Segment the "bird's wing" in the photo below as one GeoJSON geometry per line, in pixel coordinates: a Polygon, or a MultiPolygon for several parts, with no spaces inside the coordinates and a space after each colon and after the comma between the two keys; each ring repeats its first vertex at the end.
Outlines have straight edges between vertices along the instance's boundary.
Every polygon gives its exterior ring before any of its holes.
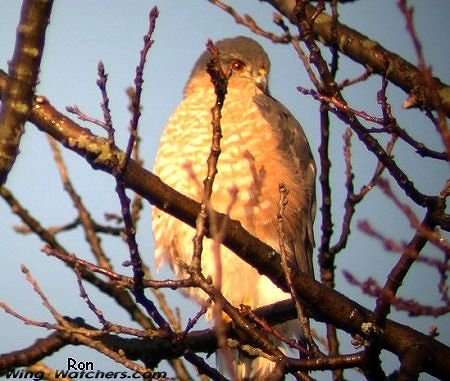
{"type": "Polygon", "coordinates": [[[303,185],[305,201],[302,207],[296,208],[293,213],[286,218],[285,229],[288,237],[289,257],[289,262],[301,271],[313,276],[313,269],[312,256],[314,244],[313,226],[316,210],[315,188],[316,168],[313,156],[306,136],[300,124],[285,106],[269,95],[255,95],[254,100],[263,116],[279,136],[279,149],[282,155],[286,157],[287,162],[292,164],[292,169],[299,177],[300,181],[303,185]]]}

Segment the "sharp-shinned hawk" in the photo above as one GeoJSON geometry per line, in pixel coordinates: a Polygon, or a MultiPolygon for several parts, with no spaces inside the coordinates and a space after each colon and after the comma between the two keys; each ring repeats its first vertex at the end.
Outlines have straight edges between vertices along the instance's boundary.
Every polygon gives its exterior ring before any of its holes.
{"type": "MultiPolygon", "coordinates": [[[[279,250],[279,236],[277,232],[277,216],[279,205],[279,184],[283,182],[288,190],[284,222],[289,265],[294,272],[299,270],[313,277],[312,252],[314,243],[313,224],[315,213],[315,165],[307,139],[299,123],[287,109],[269,94],[268,81],[270,62],[266,53],[260,45],[252,39],[243,36],[222,40],[216,43],[223,71],[229,74],[227,92],[220,121],[222,130],[221,153],[211,199],[213,209],[224,213],[231,202],[229,190],[233,185],[238,188],[237,200],[231,210],[230,217],[241,222],[245,229],[273,248],[279,250]]],[[[185,86],[184,97],[165,127],[153,171],[166,183],[180,192],[196,200],[201,201],[201,192],[192,174],[201,182],[206,174],[206,162],[211,146],[211,108],[217,99],[206,66],[211,57],[209,51],[205,51],[197,61],[185,86]],[[192,168],[187,171],[186,162],[192,168]]],[[[226,248],[221,247],[222,293],[235,306],[242,304],[255,308],[289,298],[267,278],[226,248]]],[[[194,229],[182,222],[154,208],[153,225],[157,265],[165,259],[180,277],[184,275],[182,263],[189,263],[192,257],[194,229]]],[[[268,360],[258,359],[243,362],[237,367],[238,377],[263,380],[272,366],[268,360]]],[[[205,239],[202,257],[202,270],[214,280],[216,267],[211,249],[211,240],[205,239]]],[[[199,289],[190,289],[186,292],[199,303],[205,302],[208,296],[199,289]]]]}

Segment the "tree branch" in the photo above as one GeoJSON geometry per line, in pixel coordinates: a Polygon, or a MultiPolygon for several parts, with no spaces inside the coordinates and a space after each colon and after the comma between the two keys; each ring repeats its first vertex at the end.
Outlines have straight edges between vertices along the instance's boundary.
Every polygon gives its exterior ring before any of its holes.
{"type": "MultiPolygon", "coordinates": [[[[114,147],[112,152],[108,140],[94,135],[54,109],[43,97],[37,97],[30,116],[30,121],[70,149],[83,157],[96,169],[112,173],[116,167],[116,162],[111,158],[123,158],[125,153],[114,147]]],[[[311,317],[331,324],[352,334],[361,333],[361,324],[374,320],[372,314],[366,309],[339,293],[302,274],[298,274],[293,279],[293,285],[310,312],[311,317]]],[[[186,197],[167,186],[157,177],[130,159],[122,175],[125,186],[140,194],[152,204],[193,227],[200,208],[198,203],[186,197]]],[[[224,244],[261,273],[266,275],[279,287],[287,292],[287,286],[279,255],[274,250],[246,232],[238,221],[229,220],[224,235],[224,244]]],[[[408,350],[411,342],[417,343],[426,348],[423,369],[434,376],[443,378],[450,373],[450,348],[439,342],[410,328],[388,320],[381,342],[382,347],[400,356],[408,350]]],[[[227,216],[211,211],[213,217],[220,225],[227,216]]],[[[2,91],[7,75],[0,72],[0,90],[2,91]]],[[[295,309],[292,305],[291,317],[295,317],[295,309]]]]}
{"type": "MultiPolygon", "coordinates": [[[[334,47],[337,38],[338,43],[336,47],[339,51],[353,60],[381,75],[386,72],[386,78],[410,95],[414,95],[421,107],[442,110],[450,118],[450,87],[436,78],[432,78],[433,90],[423,81],[423,72],[418,68],[398,55],[388,50],[375,41],[340,22],[335,27],[336,36],[333,35],[333,21],[331,16],[323,12],[317,18],[312,26],[314,36],[326,45],[334,47]]],[[[263,0],[271,5],[289,19],[291,23],[298,26],[297,17],[294,11],[296,0],[263,0]]],[[[315,14],[316,8],[308,3],[306,7],[306,14],[309,19],[315,14]]]]}
{"type": "Polygon", "coordinates": [[[9,369],[27,366],[39,361],[50,354],[55,352],[64,347],[67,343],[63,336],[58,332],[54,332],[47,337],[42,339],[37,339],[35,343],[26,348],[0,355],[0,376],[9,369]]]}
{"type": "Polygon", "coordinates": [[[53,0],[25,0],[22,5],[20,20],[17,30],[16,44],[12,60],[9,65],[9,75],[2,99],[2,105],[0,109],[0,185],[6,182],[7,176],[17,156],[20,139],[23,132],[23,126],[27,119],[32,105],[35,87],[38,79],[39,69],[45,42],[45,34],[52,7],[53,0]]]}

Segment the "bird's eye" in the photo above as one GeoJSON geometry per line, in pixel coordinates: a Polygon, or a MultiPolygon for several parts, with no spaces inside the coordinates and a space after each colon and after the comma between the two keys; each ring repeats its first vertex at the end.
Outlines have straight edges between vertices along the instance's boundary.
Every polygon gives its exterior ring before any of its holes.
{"type": "Polygon", "coordinates": [[[233,62],[232,61],[231,67],[234,71],[239,72],[243,70],[245,66],[245,64],[241,61],[237,60],[233,62]]]}

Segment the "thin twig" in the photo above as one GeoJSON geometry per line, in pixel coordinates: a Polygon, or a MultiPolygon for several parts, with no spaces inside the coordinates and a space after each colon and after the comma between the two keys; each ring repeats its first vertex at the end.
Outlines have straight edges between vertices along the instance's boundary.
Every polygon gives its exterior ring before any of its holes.
{"type": "Polygon", "coordinates": [[[207,47],[211,55],[211,60],[207,67],[207,69],[214,87],[216,95],[216,101],[211,110],[212,118],[212,139],[210,152],[207,159],[207,174],[203,182],[203,194],[200,212],[198,215],[196,223],[196,233],[194,239],[194,248],[191,266],[194,271],[201,272],[201,256],[203,245],[203,238],[206,230],[206,226],[208,215],[208,204],[212,194],[213,185],[217,171],[217,165],[221,150],[220,143],[222,136],[220,121],[221,119],[221,112],[225,99],[228,81],[227,74],[224,73],[220,64],[218,51],[211,41],[208,40],[207,47]]]}
{"type": "MultiPolygon", "coordinates": [[[[428,316],[437,317],[445,315],[450,312],[450,305],[448,304],[440,307],[428,305],[420,303],[415,299],[406,299],[390,294],[385,295],[389,300],[389,304],[399,311],[405,311],[411,316],[428,316]]],[[[378,298],[382,296],[384,292],[383,287],[379,285],[377,281],[370,277],[364,281],[359,280],[349,272],[344,270],[343,274],[349,283],[358,287],[367,295],[378,298]]]]}
{"type": "Polygon", "coordinates": [[[290,40],[290,36],[286,34],[281,36],[276,35],[273,33],[267,31],[260,27],[251,16],[247,14],[242,16],[231,6],[219,0],[207,0],[211,3],[215,5],[223,10],[232,16],[237,23],[246,26],[250,30],[256,34],[267,38],[276,43],[288,43],[290,40]]]}
{"type": "Polygon", "coordinates": [[[79,218],[85,234],[86,239],[99,265],[106,268],[110,268],[111,264],[103,249],[95,228],[96,225],[78,193],[75,189],[69,177],[67,169],[57,142],[53,138],[48,137],[49,144],[53,152],[55,162],[57,166],[64,188],[68,194],[77,210],[79,218]]]}
{"type": "MultiPolygon", "coordinates": [[[[433,77],[431,67],[427,67],[422,49],[422,45],[418,37],[415,26],[413,17],[414,15],[414,7],[408,7],[407,0],[398,0],[398,6],[404,15],[406,23],[406,28],[410,35],[416,52],[418,63],[418,67],[421,74],[421,85],[425,87],[428,90],[429,96],[434,104],[437,105],[438,116],[436,126],[441,137],[445,148],[446,148],[447,160],[450,160],[450,131],[448,128],[448,121],[446,115],[446,111],[436,83],[433,77]]],[[[423,102],[416,94],[412,93],[404,105],[405,108],[418,105],[423,102]]]]}

